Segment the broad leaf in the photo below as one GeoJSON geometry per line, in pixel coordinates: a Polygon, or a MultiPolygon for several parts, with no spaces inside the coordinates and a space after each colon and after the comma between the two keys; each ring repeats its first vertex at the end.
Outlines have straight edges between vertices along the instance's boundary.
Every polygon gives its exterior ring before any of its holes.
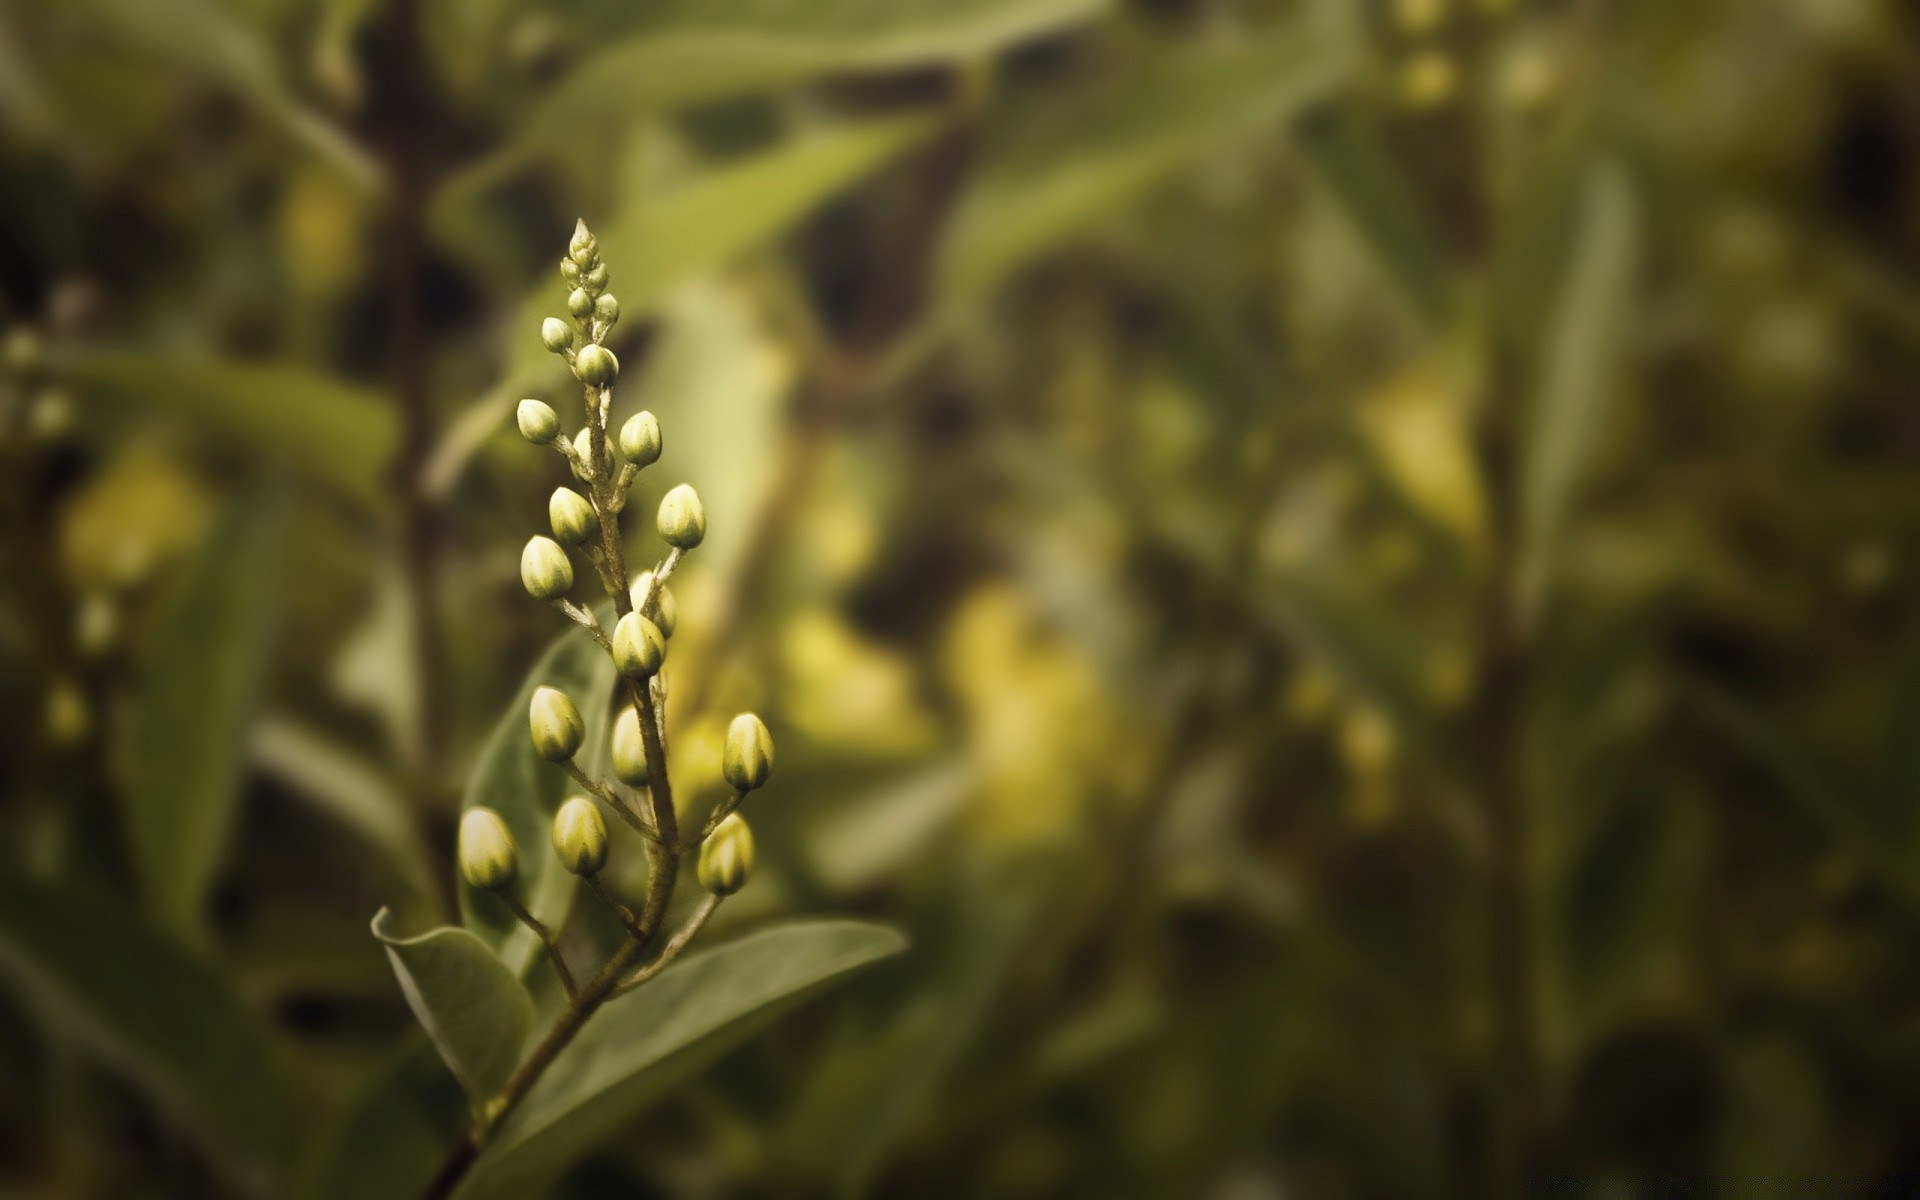
{"type": "Polygon", "coordinates": [[[36,1016],[129,1079],[149,1097],[157,1114],[190,1130],[205,1144],[231,1179],[244,1190],[266,1192],[286,1143],[285,1111],[265,1041],[221,977],[125,910],[94,895],[10,880],[0,882],[0,973],[36,1016]]]}
{"type": "Polygon", "coordinates": [[[1125,77],[1108,90],[1064,104],[1050,94],[1004,124],[1012,134],[988,154],[960,206],[939,253],[938,284],[943,303],[952,307],[978,299],[1015,269],[1209,155],[1275,125],[1326,95],[1347,71],[1343,43],[1320,26],[1304,24],[1284,34],[1165,57],[1125,77]]]}
{"type": "Polygon", "coordinates": [[[1087,19],[1107,6],[1110,0],[950,0],[902,5],[889,0],[816,0],[812,3],[772,5],[741,0],[708,0],[682,6],[664,22],[605,48],[582,63],[531,113],[523,135],[532,144],[562,136],[583,124],[760,91],[832,72],[888,69],[971,57],[1087,19]]]}
{"type": "MultiPolygon", "coordinates": [[[[462,809],[484,805],[502,814],[521,850],[515,887],[519,900],[539,919],[555,928],[563,923],[572,902],[575,880],[548,850],[552,817],[563,799],[578,789],[562,768],[539,758],[530,741],[527,709],[536,686],[555,686],[571,696],[585,723],[586,739],[577,762],[597,778],[611,778],[600,766],[607,749],[614,675],[610,659],[583,631],[569,629],[539,661],[500,720],[482,752],[463,799],[462,809]]],[[[523,973],[540,947],[536,939],[497,897],[462,885],[459,892],[464,925],[497,953],[515,975],[523,973]]]]}
{"type": "Polygon", "coordinates": [[[1616,164],[1601,164],[1591,170],[1570,271],[1555,302],[1547,334],[1547,346],[1529,415],[1522,469],[1521,500],[1531,593],[1537,597],[1548,576],[1574,494],[1598,433],[1603,408],[1615,386],[1632,293],[1639,238],[1637,209],[1626,176],[1616,164]]]}
{"type": "Polygon", "coordinates": [[[136,412],[167,411],[234,441],[247,450],[278,459],[359,498],[369,500],[381,497],[397,440],[397,424],[391,409],[376,395],[296,367],[243,364],[219,359],[90,349],[65,356],[60,363],[64,375],[93,397],[124,405],[136,412]]]}
{"type": "Polygon", "coordinates": [[[687,957],[641,988],[609,1003],[588,1023],[496,1133],[460,1194],[468,1199],[535,1194],[565,1168],[631,1124],[641,1111],[689,1074],[830,983],[905,948],[904,938],[890,928],[849,921],[805,921],[774,927],[687,957]]]}
{"type": "Polygon", "coordinates": [[[465,929],[441,927],[413,937],[398,937],[392,929],[392,913],[384,907],[373,919],[372,932],[383,943],[407,1001],[451,1070],[476,1102],[494,1095],[519,1063],[523,1046],[536,1018],[533,1002],[525,988],[483,941],[465,929]]]}
{"type": "Polygon", "coordinates": [[[217,529],[160,616],[127,725],[126,782],[120,793],[131,858],[150,909],[162,924],[192,941],[202,937],[205,903],[230,838],[250,731],[278,610],[284,522],[278,503],[245,503],[217,529]]]}

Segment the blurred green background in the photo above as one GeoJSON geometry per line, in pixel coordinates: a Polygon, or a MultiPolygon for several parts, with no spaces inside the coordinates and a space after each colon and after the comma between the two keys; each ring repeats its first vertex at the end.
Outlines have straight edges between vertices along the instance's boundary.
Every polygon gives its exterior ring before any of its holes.
{"type": "Polygon", "coordinates": [[[644,514],[682,479],[707,498],[709,540],[675,581],[682,617],[670,667],[676,780],[707,806],[726,717],[756,708],[780,743],[780,771],[754,810],[764,866],[713,927],[727,938],[783,913],[846,913],[898,924],[913,946],[704,1069],[554,1188],[558,1195],[1338,1196],[1915,1194],[1920,1169],[1920,592],[1920,13],[1889,0],[0,0],[0,1193],[22,1196],[384,1195],[378,1131],[443,1119],[447,1087],[366,924],[385,905],[409,928],[447,919],[453,823],[468,767],[562,619],[520,591],[515,559],[565,468],[512,433],[514,403],[569,391],[535,334],[576,216],[599,232],[623,307],[616,414],[651,407],[667,440],[633,507],[640,562],[658,553],[644,514]]]}

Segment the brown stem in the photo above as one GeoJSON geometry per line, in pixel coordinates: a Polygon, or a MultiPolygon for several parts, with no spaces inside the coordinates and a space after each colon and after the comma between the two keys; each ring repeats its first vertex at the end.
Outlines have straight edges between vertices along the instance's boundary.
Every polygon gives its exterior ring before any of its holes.
{"type": "Polygon", "coordinates": [[[403,566],[419,696],[405,754],[419,790],[430,793],[443,739],[443,658],[438,619],[438,534],[434,505],[424,481],[435,437],[425,345],[424,215],[430,184],[423,155],[424,71],[417,0],[393,0],[387,8],[386,39],[391,69],[384,73],[392,90],[386,158],[390,201],[390,352],[395,396],[400,415],[401,441],[393,482],[400,517],[403,566]]]}
{"type": "Polygon", "coordinates": [[[533,931],[541,942],[569,998],[577,998],[578,986],[560,951],[557,936],[552,929],[534,917],[510,891],[503,889],[496,893],[519,919],[533,931]]]}
{"type": "Polygon", "coordinates": [[[651,870],[648,893],[635,930],[571,1002],[478,1118],[472,1128],[451,1148],[424,1194],[425,1200],[441,1200],[452,1193],[471,1168],[484,1142],[510,1115],[538,1079],[601,1006],[615,995],[622,977],[644,951],[663,918],[677,877],[677,860],[656,843],[646,842],[651,870]]]}

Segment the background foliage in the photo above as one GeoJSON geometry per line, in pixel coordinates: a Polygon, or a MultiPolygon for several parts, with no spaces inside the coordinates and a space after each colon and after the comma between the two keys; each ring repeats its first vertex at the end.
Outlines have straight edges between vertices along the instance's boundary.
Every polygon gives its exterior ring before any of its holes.
{"type": "Polygon", "coordinates": [[[550,806],[562,784],[488,739],[564,623],[519,591],[514,556],[562,471],[511,433],[513,403],[568,390],[534,334],[576,215],[595,225],[624,307],[621,405],[658,411],[669,440],[633,511],[684,478],[705,496],[712,531],[682,578],[671,687],[676,775],[697,809],[716,802],[725,716],[757,708],[781,744],[781,769],[756,814],[764,865],[678,979],[732,996],[724,1014],[643,988],[571,1093],[547,1092],[488,1194],[1513,1195],[1549,1173],[1585,1189],[1911,1192],[1920,1176],[1920,674],[1914,593],[1920,439],[1920,25],[1896,0],[685,0],[80,0],[0,3],[0,543],[0,1180],[24,1195],[408,1195],[461,1121],[460,1088],[414,1025],[391,967],[474,950],[412,935],[453,918],[452,825],[467,785],[550,806]],[[821,982],[897,947],[830,914],[897,925],[911,947],[788,1013],[821,982]]]}

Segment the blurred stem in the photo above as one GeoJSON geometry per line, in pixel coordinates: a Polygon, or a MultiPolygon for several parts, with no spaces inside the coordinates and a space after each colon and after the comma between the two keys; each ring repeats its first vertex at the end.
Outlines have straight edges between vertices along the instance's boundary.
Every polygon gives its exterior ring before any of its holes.
{"type": "Polygon", "coordinates": [[[432,800],[437,789],[435,774],[444,736],[443,659],[437,601],[439,568],[436,519],[424,480],[434,441],[431,395],[427,370],[424,271],[424,214],[430,184],[423,159],[424,64],[417,0],[391,0],[387,9],[386,36],[389,67],[385,74],[392,90],[386,162],[390,201],[391,366],[401,426],[401,443],[394,481],[400,516],[404,574],[418,685],[418,702],[404,755],[422,799],[432,800]]]}
{"type": "Polygon", "coordinates": [[[578,998],[578,986],[560,951],[557,935],[551,928],[540,921],[508,890],[504,888],[496,892],[518,919],[534,932],[542,943],[558,977],[570,999],[578,998]]]}
{"type": "Polygon", "coordinates": [[[917,365],[930,344],[911,322],[921,306],[932,251],[971,161],[977,122],[991,88],[991,63],[962,64],[952,75],[944,128],[919,159],[918,170],[872,246],[873,266],[848,329],[838,345],[823,342],[814,371],[803,385],[793,426],[782,447],[735,575],[717,606],[709,659],[689,673],[683,712],[702,713],[728,647],[736,645],[756,606],[767,596],[794,521],[817,474],[825,451],[849,412],[880,383],[897,381],[901,358],[894,343],[897,338],[913,351],[904,360],[917,365]]]}

